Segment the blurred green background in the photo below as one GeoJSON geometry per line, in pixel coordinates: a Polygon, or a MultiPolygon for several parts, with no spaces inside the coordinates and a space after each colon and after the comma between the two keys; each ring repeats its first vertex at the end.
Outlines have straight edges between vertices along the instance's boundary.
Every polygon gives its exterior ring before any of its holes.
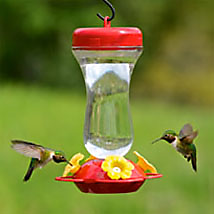
{"type": "Polygon", "coordinates": [[[214,1],[210,0],[159,0],[111,1],[116,10],[116,17],[112,22],[112,26],[137,26],[144,32],[144,53],[137,63],[132,79],[131,90],[131,106],[135,135],[135,139],[132,150],[126,157],[136,161],[132,151],[137,150],[156,166],[159,172],[163,174],[163,178],[147,181],[138,192],[120,195],[104,195],[82,194],[73,184],[54,181],[54,177],[61,175],[65,165],[48,164],[43,170],[36,170],[31,180],[26,184],[21,182],[28,165],[28,158],[22,156],[11,150],[9,140],[16,138],[37,142],[48,147],[64,150],[69,158],[77,152],[87,153],[83,145],[83,129],[86,100],[84,83],[80,69],[71,52],[71,35],[75,28],[82,27],[95,27],[102,26],[102,21],[95,16],[97,12],[106,15],[111,15],[108,7],[100,0],[40,0],[34,1],[18,0],[1,0],[0,5],[0,143],[2,147],[0,179],[0,201],[1,213],[5,214],[64,213],[83,214],[108,213],[155,213],[173,214],[188,213],[213,213],[214,207],[214,180],[212,152],[214,149],[213,138],[214,116],[214,22],[214,16],[213,11],[214,1]],[[192,123],[194,128],[199,130],[199,135],[195,142],[198,150],[198,172],[194,173],[189,164],[166,143],[151,145],[151,141],[160,136],[165,129],[171,128],[178,130],[187,122],[192,123]]]}

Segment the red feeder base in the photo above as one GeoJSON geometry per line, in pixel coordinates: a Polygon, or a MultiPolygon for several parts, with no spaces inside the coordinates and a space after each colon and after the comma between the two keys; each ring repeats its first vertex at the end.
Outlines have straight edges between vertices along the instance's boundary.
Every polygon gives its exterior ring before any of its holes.
{"type": "Polygon", "coordinates": [[[75,174],[73,176],[61,177],[56,177],[55,179],[59,181],[61,181],[74,182],[76,185],[82,192],[87,193],[108,194],[121,193],[125,193],[134,192],[138,190],[145,181],[145,180],[149,179],[158,178],[162,177],[162,175],[157,173],[158,174],[152,173],[144,173],[140,167],[136,164],[134,162],[130,161],[134,166],[135,167],[130,178],[128,179],[124,179],[114,180],[108,177],[106,172],[103,171],[101,167],[103,160],[99,160],[95,159],[97,160],[92,160],[87,162],[81,166],[80,170],[75,174]]]}

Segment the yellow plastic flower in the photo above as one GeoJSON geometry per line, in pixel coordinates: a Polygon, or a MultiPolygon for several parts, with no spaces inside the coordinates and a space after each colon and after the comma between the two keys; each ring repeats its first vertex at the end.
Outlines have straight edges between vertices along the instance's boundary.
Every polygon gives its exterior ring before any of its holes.
{"type": "Polygon", "coordinates": [[[132,171],[134,168],[133,164],[125,159],[124,157],[120,156],[113,155],[111,156],[107,156],[105,160],[102,164],[101,167],[107,174],[111,179],[118,179],[123,178],[121,179],[126,179],[131,177],[132,171]]]}
{"type": "Polygon", "coordinates": [[[84,158],[84,155],[80,153],[79,153],[75,155],[74,155],[69,162],[73,165],[72,166],[68,164],[66,165],[63,175],[63,177],[67,176],[69,173],[73,173],[73,174],[77,172],[80,168],[82,166],[78,163],[84,158]]]}
{"type": "Polygon", "coordinates": [[[142,156],[137,152],[135,150],[133,153],[138,157],[138,161],[137,164],[144,172],[157,173],[157,171],[155,167],[151,164],[142,156]]]}

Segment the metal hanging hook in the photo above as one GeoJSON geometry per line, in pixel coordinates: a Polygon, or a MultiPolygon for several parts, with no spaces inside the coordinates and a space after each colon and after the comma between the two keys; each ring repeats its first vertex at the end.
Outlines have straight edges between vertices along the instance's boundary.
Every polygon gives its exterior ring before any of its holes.
{"type": "MultiPolygon", "coordinates": [[[[115,9],[109,1],[105,0],[103,0],[104,2],[105,3],[109,6],[112,12],[112,16],[107,19],[107,21],[110,21],[114,18],[115,14],[115,9]]],[[[104,21],[105,17],[104,17],[99,13],[97,13],[97,16],[104,21]]]]}

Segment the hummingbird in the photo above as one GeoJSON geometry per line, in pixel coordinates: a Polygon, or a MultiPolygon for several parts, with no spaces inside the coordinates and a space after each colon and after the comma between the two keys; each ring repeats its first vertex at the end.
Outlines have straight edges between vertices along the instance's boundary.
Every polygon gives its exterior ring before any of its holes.
{"type": "Polygon", "coordinates": [[[198,133],[198,131],[193,131],[192,125],[188,123],[184,125],[178,135],[175,131],[171,130],[166,130],[161,137],[152,142],[153,143],[155,143],[161,140],[164,140],[171,144],[174,148],[186,158],[188,162],[191,160],[192,166],[192,168],[196,171],[197,171],[196,156],[196,147],[194,143],[193,145],[193,140],[197,137],[198,133]]]}
{"type": "Polygon", "coordinates": [[[32,158],[30,162],[30,164],[26,174],[24,177],[23,181],[25,181],[25,182],[29,180],[31,176],[33,171],[37,168],[43,168],[46,164],[52,160],[57,163],[66,162],[72,166],[72,165],[65,157],[64,153],[61,151],[56,151],[52,149],[46,148],[40,145],[35,144],[31,142],[28,142],[20,140],[12,140],[12,145],[11,147],[18,152],[24,155],[32,158]]]}

